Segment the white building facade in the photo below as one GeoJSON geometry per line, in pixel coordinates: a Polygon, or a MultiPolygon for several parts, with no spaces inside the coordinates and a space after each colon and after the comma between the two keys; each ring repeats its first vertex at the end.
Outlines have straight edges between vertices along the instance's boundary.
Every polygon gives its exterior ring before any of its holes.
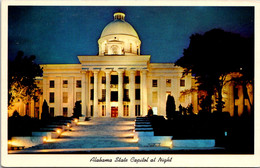
{"type": "Polygon", "coordinates": [[[150,63],[150,55],[140,55],[141,42],[136,32],[132,26],[125,21],[125,14],[121,13],[114,13],[114,20],[105,27],[98,41],[99,49],[99,56],[77,56],[81,64],[51,64],[41,65],[44,71],[42,80],[43,96],[43,100],[47,101],[50,108],[50,113],[55,116],[71,116],[73,112],[73,108],[76,101],[81,101],[82,109],[82,114],[89,117],[125,117],[146,116],[149,108],[152,108],[155,114],[160,115],[166,115],[166,103],[167,95],[170,94],[175,97],[177,106],[181,103],[184,107],[193,102],[191,96],[180,102],[179,98],[181,90],[190,89],[192,84],[192,77],[188,76],[182,79],[182,68],[177,67],[170,63],[150,63]]]}

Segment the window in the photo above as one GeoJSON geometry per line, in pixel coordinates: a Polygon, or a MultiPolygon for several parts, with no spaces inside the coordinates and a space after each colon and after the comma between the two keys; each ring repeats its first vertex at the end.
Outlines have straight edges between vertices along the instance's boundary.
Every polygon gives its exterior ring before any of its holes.
{"type": "Polygon", "coordinates": [[[50,86],[48,87],[53,88],[55,87],[55,83],[54,80],[50,80],[50,86]]]}
{"type": "Polygon", "coordinates": [[[185,80],[183,79],[180,80],[180,85],[181,87],[185,87],[185,80]]]}
{"type": "Polygon", "coordinates": [[[236,116],[237,118],[238,114],[238,106],[236,104],[234,107],[234,116],[236,116]]]}
{"type": "Polygon", "coordinates": [[[124,76],[124,84],[128,84],[129,82],[129,77],[128,76],[124,76]]]}
{"type": "Polygon", "coordinates": [[[140,100],[140,89],[136,89],[135,92],[135,98],[136,100],[140,100]]]}
{"type": "Polygon", "coordinates": [[[118,91],[111,91],[111,101],[118,101],[118,91]]]}
{"type": "Polygon", "coordinates": [[[91,84],[94,84],[94,76],[91,76],[91,84]]]}
{"type": "Polygon", "coordinates": [[[50,107],[50,116],[53,117],[54,117],[54,107],[50,107]]]}
{"type": "Polygon", "coordinates": [[[102,84],[106,84],[106,77],[104,76],[102,76],[102,84]]]}
{"type": "Polygon", "coordinates": [[[106,89],[102,89],[102,100],[105,101],[106,99],[106,89]]]}
{"type": "Polygon", "coordinates": [[[129,105],[124,105],[124,109],[123,116],[129,116],[129,105]]]}
{"type": "Polygon", "coordinates": [[[76,92],[76,101],[81,101],[81,92],[76,92]]]}
{"type": "Polygon", "coordinates": [[[129,98],[129,89],[124,89],[124,94],[123,101],[130,101],[129,98]]]}
{"type": "Polygon", "coordinates": [[[239,99],[238,92],[238,88],[234,87],[234,99],[239,99]]]}
{"type": "Polygon", "coordinates": [[[81,80],[77,80],[76,83],[76,88],[81,88],[81,80]]]}
{"type": "Polygon", "coordinates": [[[67,107],[63,107],[63,117],[68,117],[68,108],[67,107]]]}
{"type": "Polygon", "coordinates": [[[68,80],[63,80],[63,88],[68,88],[68,80]]]}
{"type": "Polygon", "coordinates": [[[114,84],[118,84],[118,75],[111,75],[111,82],[109,83],[114,84]]]}
{"type": "Polygon", "coordinates": [[[93,105],[89,106],[91,107],[91,114],[90,114],[92,118],[93,116],[93,105]]]}
{"type": "Polygon", "coordinates": [[[140,105],[135,105],[135,116],[140,116],[140,105]]]}
{"type": "Polygon", "coordinates": [[[91,89],[91,93],[90,100],[94,100],[94,89],[91,89]]]}
{"type": "Polygon", "coordinates": [[[115,45],[112,45],[111,48],[112,54],[116,55],[117,54],[118,54],[119,47],[115,45]]]}
{"type": "Polygon", "coordinates": [[[106,106],[104,105],[102,105],[102,116],[106,116],[106,106]]]}
{"type": "Polygon", "coordinates": [[[158,96],[157,92],[152,92],[152,103],[157,103],[158,101],[158,96]]]}
{"type": "Polygon", "coordinates": [[[50,92],[49,103],[54,103],[54,92],[50,92]]]}
{"type": "Polygon", "coordinates": [[[157,80],[152,80],[152,87],[157,87],[158,83],[157,85],[157,80]]]}
{"type": "Polygon", "coordinates": [[[136,84],[140,84],[140,76],[135,76],[135,82],[136,84]]]}
{"type": "Polygon", "coordinates": [[[166,79],[166,87],[171,87],[171,79],[166,79]]]}
{"type": "Polygon", "coordinates": [[[63,103],[68,103],[68,92],[63,92],[63,103]]]}

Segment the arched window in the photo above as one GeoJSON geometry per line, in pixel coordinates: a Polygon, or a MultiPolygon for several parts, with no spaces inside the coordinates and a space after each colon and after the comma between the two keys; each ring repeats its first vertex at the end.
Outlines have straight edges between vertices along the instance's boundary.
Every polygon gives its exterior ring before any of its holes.
{"type": "Polygon", "coordinates": [[[118,46],[114,45],[111,46],[112,54],[118,54],[118,46]]]}

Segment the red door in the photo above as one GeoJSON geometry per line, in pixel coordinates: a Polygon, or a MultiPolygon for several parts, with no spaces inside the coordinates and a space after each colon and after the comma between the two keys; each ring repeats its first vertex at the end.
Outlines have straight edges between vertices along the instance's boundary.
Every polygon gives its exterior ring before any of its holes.
{"type": "Polygon", "coordinates": [[[118,117],[118,107],[111,107],[111,117],[115,117],[113,118],[118,117]]]}

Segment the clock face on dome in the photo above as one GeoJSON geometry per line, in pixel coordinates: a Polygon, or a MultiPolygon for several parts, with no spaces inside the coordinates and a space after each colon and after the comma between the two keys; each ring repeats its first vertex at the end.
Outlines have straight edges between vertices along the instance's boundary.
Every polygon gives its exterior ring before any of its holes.
{"type": "Polygon", "coordinates": [[[114,54],[118,54],[118,46],[114,45],[111,46],[112,52],[114,54]]]}

